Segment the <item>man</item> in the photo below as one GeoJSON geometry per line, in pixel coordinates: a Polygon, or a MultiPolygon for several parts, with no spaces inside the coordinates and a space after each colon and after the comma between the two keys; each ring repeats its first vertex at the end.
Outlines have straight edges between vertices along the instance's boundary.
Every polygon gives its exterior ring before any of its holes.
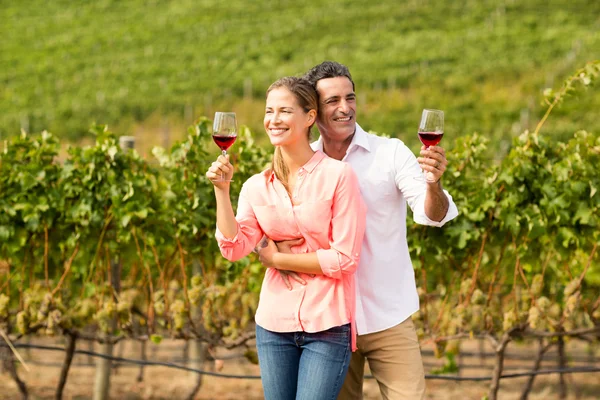
{"type": "MultiPolygon", "coordinates": [[[[371,371],[378,383],[383,399],[423,399],[425,390],[424,373],[418,340],[411,317],[419,308],[419,301],[406,238],[406,204],[412,208],[415,223],[433,226],[441,226],[459,214],[449,194],[443,190],[440,180],[448,165],[443,148],[436,146],[428,148],[422,146],[419,159],[399,140],[380,137],[365,132],[356,122],[356,98],[353,81],[347,67],[335,62],[324,62],[309,70],[305,76],[316,89],[319,97],[319,109],[317,124],[321,137],[312,144],[313,150],[321,150],[330,157],[347,162],[352,166],[359,180],[362,195],[367,207],[367,225],[356,280],[357,301],[356,308],[357,342],[358,350],[353,353],[349,371],[339,398],[351,400],[361,399],[365,359],[368,360],[371,371]],[[423,170],[427,172],[429,183],[424,179],[423,170]]],[[[304,284],[302,278],[293,272],[285,272],[283,278],[291,289],[290,278],[304,284]]],[[[291,241],[278,244],[279,250],[285,252],[295,243],[291,241]]]]}

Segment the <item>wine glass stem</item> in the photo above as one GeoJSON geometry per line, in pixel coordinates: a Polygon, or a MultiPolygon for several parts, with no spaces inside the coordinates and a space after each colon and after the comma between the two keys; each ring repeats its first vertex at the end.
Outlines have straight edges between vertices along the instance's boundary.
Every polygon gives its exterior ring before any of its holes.
{"type": "MultiPolygon", "coordinates": [[[[226,150],[222,150],[222,154],[225,158],[227,155],[227,154],[226,150]]],[[[221,181],[223,181],[224,180],[223,173],[222,171],[221,173],[221,181]]]]}

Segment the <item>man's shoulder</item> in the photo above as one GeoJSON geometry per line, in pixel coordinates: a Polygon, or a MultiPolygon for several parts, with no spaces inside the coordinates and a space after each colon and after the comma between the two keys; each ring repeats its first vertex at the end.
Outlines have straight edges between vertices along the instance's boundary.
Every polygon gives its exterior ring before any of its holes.
{"type": "Polygon", "coordinates": [[[322,160],[319,165],[322,168],[329,169],[327,170],[343,171],[343,170],[348,168],[348,164],[347,162],[338,160],[331,157],[325,156],[322,160]]]}
{"type": "Polygon", "coordinates": [[[319,139],[316,140],[310,143],[311,148],[315,151],[320,150],[321,150],[321,140],[319,139]]]}
{"type": "Polygon", "coordinates": [[[368,138],[376,143],[381,144],[387,144],[387,145],[391,144],[395,144],[404,143],[399,139],[394,137],[384,136],[380,134],[370,131],[369,132],[365,132],[368,138]]]}
{"type": "Polygon", "coordinates": [[[386,149],[390,151],[394,151],[399,148],[407,148],[403,141],[398,138],[385,136],[380,135],[371,131],[365,131],[365,134],[369,143],[371,150],[377,150],[386,149]]]}

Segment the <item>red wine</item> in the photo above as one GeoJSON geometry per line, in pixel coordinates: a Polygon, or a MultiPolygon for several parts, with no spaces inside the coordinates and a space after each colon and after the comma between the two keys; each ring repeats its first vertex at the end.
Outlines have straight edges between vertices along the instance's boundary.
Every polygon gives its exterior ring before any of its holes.
{"type": "Polygon", "coordinates": [[[441,140],[443,136],[443,132],[418,132],[419,138],[422,143],[426,146],[434,146],[438,144],[441,140]]]}
{"type": "Polygon", "coordinates": [[[235,141],[237,137],[236,135],[230,136],[212,135],[214,142],[218,145],[221,150],[226,151],[228,148],[232,146],[235,141]]]}

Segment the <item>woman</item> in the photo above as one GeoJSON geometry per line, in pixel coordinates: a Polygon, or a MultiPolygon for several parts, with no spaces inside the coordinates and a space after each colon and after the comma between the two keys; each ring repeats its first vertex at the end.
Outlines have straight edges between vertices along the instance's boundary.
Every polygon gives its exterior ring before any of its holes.
{"type": "Polygon", "coordinates": [[[233,168],[227,157],[220,156],[205,173],[214,185],[217,202],[217,239],[223,256],[230,260],[237,260],[249,254],[264,236],[280,241],[303,237],[305,241],[291,249],[292,254],[279,253],[273,244],[261,250],[261,259],[268,268],[263,282],[256,317],[256,339],[265,399],[277,400],[296,399],[332,399],[337,396],[347,372],[351,351],[355,346],[354,311],[355,305],[354,272],[357,266],[365,227],[365,208],[360,196],[358,182],[350,166],[345,163],[326,157],[324,153],[312,150],[309,144],[310,130],[317,117],[317,94],[308,82],[300,78],[285,77],[272,84],[267,91],[264,125],[275,151],[271,168],[250,178],[242,187],[235,217],[229,195],[229,182],[219,181],[222,173],[225,180],[232,179],[233,168]],[[304,276],[306,284],[289,290],[277,269],[296,271],[304,276]]]}

